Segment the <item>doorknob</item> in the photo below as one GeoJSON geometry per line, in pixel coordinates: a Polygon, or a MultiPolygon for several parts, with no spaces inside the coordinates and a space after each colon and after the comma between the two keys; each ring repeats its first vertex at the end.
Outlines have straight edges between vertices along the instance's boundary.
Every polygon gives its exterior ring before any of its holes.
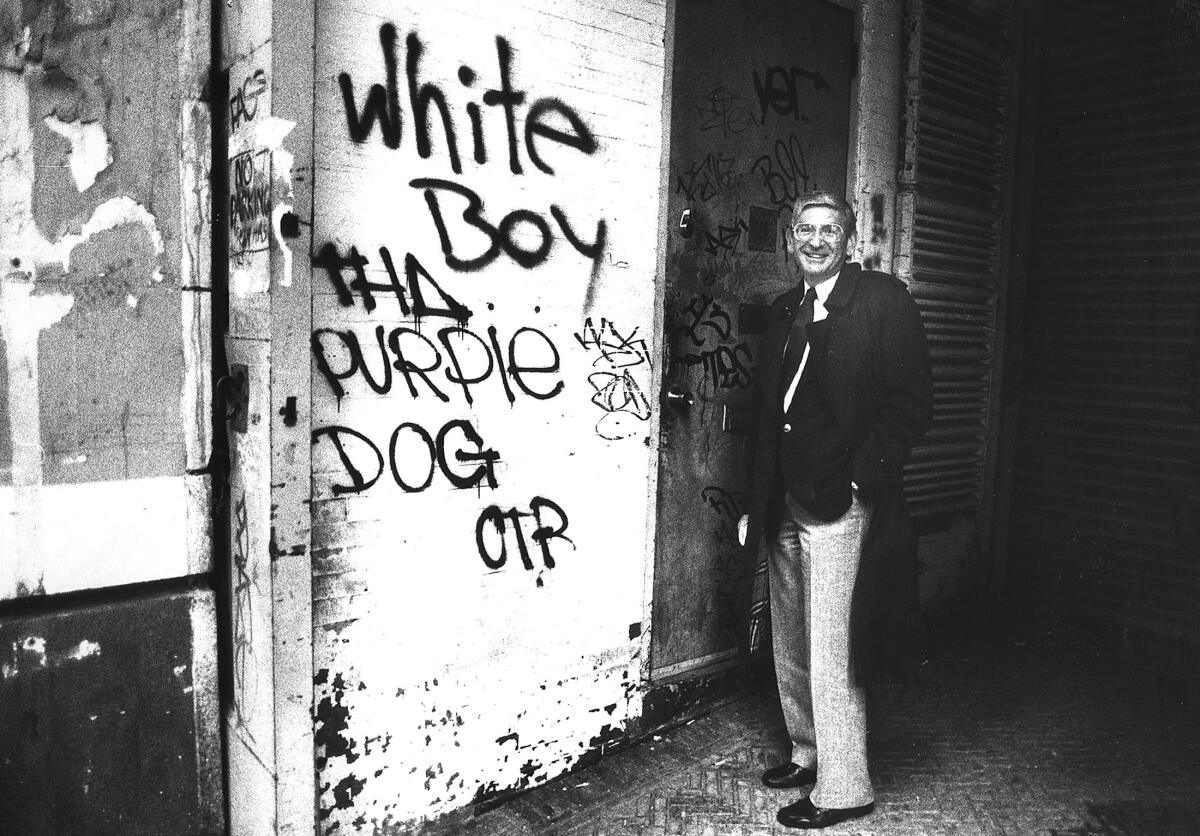
{"type": "Polygon", "coordinates": [[[692,393],[676,386],[672,386],[666,390],[664,397],[667,404],[679,408],[686,409],[691,407],[694,403],[694,397],[692,393]]]}

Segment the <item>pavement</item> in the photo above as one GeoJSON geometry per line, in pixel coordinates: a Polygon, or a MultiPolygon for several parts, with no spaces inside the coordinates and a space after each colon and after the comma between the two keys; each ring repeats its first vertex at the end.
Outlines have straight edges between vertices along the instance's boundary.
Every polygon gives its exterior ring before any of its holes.
{"type": "MultiPolygon", "coordinates": [[[[1052,836],[1195,836],[1200,833],[1200,715],[1194,655],[1172,658],[1141,653],[1137,647],[1101,653],[1083,645],[978,636],[936,647],[911,682],[872,692],[869,705],[871,760],[877,807],[870,816],[824,829],[827,834],[923,834],[1010,834],[1052,836]]],[[[703,715],[657,733],[490,810],[455,822],[453,832],[502,836],[557,833],[566,836],[750,836],[799,832],[775,823],[776,810],[800,797],[803,790],[771,790],[760,785],[761,770],[780,761],[788,747],[772,682],[717,703],[703,715]]]]}

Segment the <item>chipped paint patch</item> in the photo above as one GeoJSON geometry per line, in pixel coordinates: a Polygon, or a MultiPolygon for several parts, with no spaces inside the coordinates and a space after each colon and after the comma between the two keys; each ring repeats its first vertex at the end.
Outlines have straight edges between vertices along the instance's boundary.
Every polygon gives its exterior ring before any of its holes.
{"type": "Polygon", "coordinates": [[[500,683],[504,660],[481,665],[462,677],[445,670],[436,677],[411,680],[401,672],[393,680],[368,688],[351,668],[342,676],[321,668],[314,680],[319,701],[318,732],[330,745],[317,751],[323,821],[350,826],[354,816],[394,816],[397,821],[412,822],[441,815],[465,804],[541,784],[576,766],[582,758],[597,757],[601,751],[626,742],[628,721],[639,712],[642,693],[635,682],[640,660],[627,649],[622,658],[607,651],[577,659],[568,677],[541,683],[529,683],[515,690],[500,683]],[[365,787],[352,798],[353,808],[341,808],[333,790],[352,776],[368,779],[365,787]],[[480,700],[478,688],[484,683],[486,698],[480,700]],[[382,734],[389,745],[381,746],[375,744],[382,734]]]}
{"type": "Polygon", "coordinates": [[[192,679],[189,673],[189,665],[183,664],[173,667],[172,672],[177,682],[181,687],[182,694],[190,694],[194,691],[192,679]]]}
{"type": "Polygon", "coordinates": [[[24,671],[47,668],[46,640],[40,636],[28,636],[22,640],[12,642],[9,657],[4,663],[0,664],[0,677],[6,680],[20,675],[24,671]]]}
{"type": "Polygon", "coordinates": [[[296,126],[294,122],[274,116],[267,116],[247,123],[233,134],[229,139],[228,156],[230,160],[240,154],[254,150],[268,149],[285,157],[281,162],[280,169],[290,172],[292,160],[292,155],[282,148],[283,141],[296,126]]]}
{"type": "Polygon", "coordinates": [[[231,290],[236,297],[244,298],[252,294],[264,293],[268,290],[269,278],[266,271],[249,267],[237,267],[231,273],[231,290]]]}
{"type": "Polygon", "coordinates": [[[334,802],[332,808],[323,808],[320,815],[323,820],[329,817],[335,809],[350,809],[353,805],[354,798],[360,794],[366,783],[365,779],[358,779],[352,772],[332,788],[334,802]]]}
{"type": "Polygon", "coordinates": [[[291,212],[293,207],[289,204],[282,204],[275,207],[272,211],[271,224],[274,237],[283,257],[283,268],[279,283],[284,287],[290,287],[292,283],[292,252],[282,233],[282,220],[285,215],[291,212]]]}
{"type": "Polygon", "coordinates": [[[107,168],[113,161],[111,148],[105,128],[97,122],[64,122],[51,115],[42,120],[50,130],[66,139],[71,145],[69,166],[78,191],[82,193],[93,185],[99,173],[107,168]]]}
{"type": "Polygon", "coordinates": [[[28,636],[21,641],[12,643],[10,658],[0,665],[0,677],[7,679],[36,670],[58,668],[100,656],[103,649],[99,643],[86,639],[64,650],[48,650],[45,638],[41,636],[28,636]]]}
{"type": "Polygon", "coordinates": [[[33,656],[37,665],[43,667],[46,665],[46,642],[44,637],[36,636],[30,636],[20,643],[20,649],[25,653],[33,656]]]}
{"type": "Polygon", "coordinates": [[[347,763],[352,763],[360,757],[354,750],[357,742],[348,738],[344,734],[349,728],[349,709],[344,702],[346,686],[343,676],[339,672],[334,678],[330,686],[331,693],[321,698],[317,707],[315,719],[314,742],[317,749],[317,765],[320,769],[332,758],[342,758],[347,763]]]}
{"type": "Polygon", "coordinates": [[[78,645],[66,653],[67,658],[74,661],[79,661],[90,657],[99,656],[101,653],[101,645],[86,639],[81,641],[78,645]]]}
{"type": "MultiPolygon", "coordinates": [[[[65,236],[59,241],[57,248],[64,270],[70,270],[70,258],[74,249],[98,233],[128,224],[141,225],[148,235],[157,261],[161,259],[164,253],[164,243],[155,218],[144,206],[127,196],[119,196],[110,199],[98,206],[89,219],[83,226],[79,234],[65,236]]],[[[153,282],[160,283],[163,279],[163,275],[160,267],[156,266],[152,275],[153,282]]]]}

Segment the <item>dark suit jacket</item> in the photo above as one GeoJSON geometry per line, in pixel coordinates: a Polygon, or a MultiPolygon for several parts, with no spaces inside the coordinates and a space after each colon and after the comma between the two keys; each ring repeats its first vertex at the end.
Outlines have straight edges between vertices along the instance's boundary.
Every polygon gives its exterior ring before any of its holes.
{"type": "MultiPolygon", "coordinates": [[[[880,661],[915,650],[916,610],[916,551],[901,492],[902,469],[914,444],[932,420],[932,389],[930,363],[923,325],[916,305],[902,282],[887,274],[864,270],[856,263],[846,263],[825,305],[829,317],[817,327],[804,377],[813,373],[842,431],[848,451],[848,473],[816,479],[814,504],[835,510],[849,495],[849,480],[876,509],[865,541],[852,608],[852,640],[860,674],[867,677],[880,661]]],[[[769,511],[780,485],[814,485],[812,474],[803,473],[793,434],[783,434],[782,393],[789,381],[782,381],[781,363],[785,341],[806,289],[803,282],[774,300],[756,370],[759,414],[750,441],[750,474],[746,484],[751,525],[748,553],[756,556],[760,537],[773,535],[769,511]]]]}

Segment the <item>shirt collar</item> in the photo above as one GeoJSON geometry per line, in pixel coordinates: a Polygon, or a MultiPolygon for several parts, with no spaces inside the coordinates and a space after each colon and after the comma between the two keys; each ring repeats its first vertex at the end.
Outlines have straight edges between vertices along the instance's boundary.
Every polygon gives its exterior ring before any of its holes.
{"type": "MultiPolygon", "coordinates": [[[[837,274],[823,281],[814,287],[816,294],[816,301],[824,307],[836,284],[841,274],[840,269],[837,274]]],[[[805,282],[806,292],[808,286],[805,282]]]]}

